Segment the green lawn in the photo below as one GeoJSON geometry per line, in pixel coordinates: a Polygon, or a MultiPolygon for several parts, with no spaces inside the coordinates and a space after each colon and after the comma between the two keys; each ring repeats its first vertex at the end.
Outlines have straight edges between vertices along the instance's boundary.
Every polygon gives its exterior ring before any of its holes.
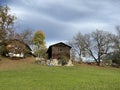
{"type": "Polygon", "coordinates": [[[35,63],[26,64],[26,63],[18,67],[9,69],[4,69],[0,70],[0,90],[120,90],[120,69],[116,68],[110,68],[91,66],[85,66],[83,65],[71,67],[52,67],[36,65],[35,63]]]}

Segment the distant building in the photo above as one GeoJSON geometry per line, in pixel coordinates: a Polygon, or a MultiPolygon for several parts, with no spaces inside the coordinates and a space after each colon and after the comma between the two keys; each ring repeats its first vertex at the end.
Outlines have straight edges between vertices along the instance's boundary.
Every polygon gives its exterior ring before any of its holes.
{"type": "Polygon", "coordinates": [[[48,59],[61,59],[63,57],[67,58],[69,61],[70,57],[70,52],[71,46],[68,45],[62,42],[55,44],[50,46],[47,51],[48,57],[48,59]]]}
{"type": "Polygon", "coordinates": [[[11,40],[6,43],[6,48],[8,52],[8,56],[13,57],[21,57],[22,58],[32,54],[31,51],[32,51],[30,47],[22,41],[21,41],[14,39],[15,40],[11,40]]]}

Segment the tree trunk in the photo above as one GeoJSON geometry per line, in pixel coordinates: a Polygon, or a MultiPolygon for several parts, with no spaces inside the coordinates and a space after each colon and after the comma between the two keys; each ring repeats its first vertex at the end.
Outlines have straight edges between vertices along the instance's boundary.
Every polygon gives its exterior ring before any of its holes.
{"type": "Polygon", "coordinates": [[[97,66],[100,66],[100,62],[97,62],[97,66]]]}
{"type": "Polygon", "coordinates": [[[81,50],[79,56],[80,63],[82,63],[82,61],[81,50]]]}

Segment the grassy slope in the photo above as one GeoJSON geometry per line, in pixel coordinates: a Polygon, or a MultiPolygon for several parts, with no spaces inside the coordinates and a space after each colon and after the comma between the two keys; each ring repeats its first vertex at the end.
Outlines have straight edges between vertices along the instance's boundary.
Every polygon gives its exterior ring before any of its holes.
{"type": "MultiPolygon", "coordinates": [[[[25,60],[21,61],[8,61],[11,63],[8,65],[4,67],[0,67],[0,90],[120,90],[120,69],[115,68],[111,68],[99,67],[82,65],[78,66],[70,67],[50,67],[37,65],[30,60],[30,62],[26,62],[25,60]],[[11,68],[9,65],[12,65],[11,68]]],[[[0,64],[1,66],[4,65],[1,61],[0,64]]]]}

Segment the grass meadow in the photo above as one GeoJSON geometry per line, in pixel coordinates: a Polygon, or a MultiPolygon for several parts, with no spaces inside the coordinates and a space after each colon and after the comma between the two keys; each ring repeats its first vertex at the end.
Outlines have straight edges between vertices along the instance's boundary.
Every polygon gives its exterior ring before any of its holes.
{"type": "Polygon", "coordinates": [[[71,67],[56,67],[52,66],[52,67],[47,66],[43,66],[35,64],[31,59],[30,62],[26,62],[30,60],[28,58],[28,60],[13,61],[11,60],[4,60],[0,61],[0,90],[120,90],[120,70],[119,68],[105,67],[101,67],[85,65],[79,65],[71,67]]]}

